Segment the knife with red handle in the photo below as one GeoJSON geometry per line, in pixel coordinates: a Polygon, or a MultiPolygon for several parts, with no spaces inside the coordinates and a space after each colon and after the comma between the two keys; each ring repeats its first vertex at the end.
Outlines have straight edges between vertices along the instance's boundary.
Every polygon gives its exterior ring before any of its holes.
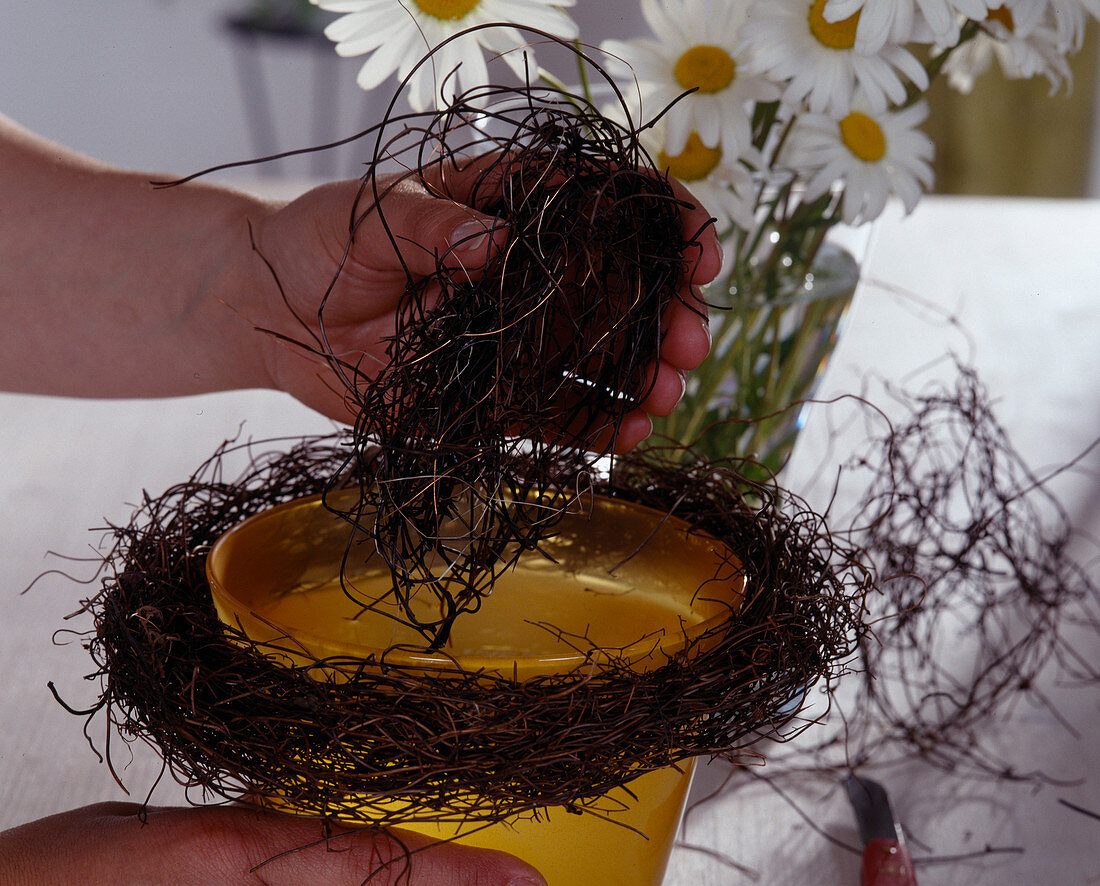
{"type": "Polygon", "coordinates": [[[916,886],[916,877],[912,858],[905,847],[886,792],[882,785],[864,777],[849,775],[845,782],[849,798],[854,810],[864,848],[862,859],[861,880],[862,886],[916,886]]]}

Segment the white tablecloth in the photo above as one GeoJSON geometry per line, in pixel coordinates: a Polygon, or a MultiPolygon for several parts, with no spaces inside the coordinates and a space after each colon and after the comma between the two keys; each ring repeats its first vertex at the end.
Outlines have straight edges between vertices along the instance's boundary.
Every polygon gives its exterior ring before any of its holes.
{"type": "MultiPolygon", "coordinates": [[[[96,687],[81,680],[91,663],[64,619],[93,590],[51,572],[21,594],[40,574],[56,569],[87,579],[95,565],[80,560],[100,538],[90,528],[125,519],[144,488],[155,493],[188,476],[223,440],[239,433],[256,438],[327,431],[331,424],[281,394],[242,392],[165,401],[108,402],[0,395],[0,673],[5,683],[0,699],[0,828],[97,800],[121,799],[122,791],[86,744],[80,722],[52,700],[48,680],[77,708],[96,698],[96,687]]],[[[976,367],[998,401],[998,414],[1024,456],[1038,469],[1068,461],[1100,434],[1100,202],[928,198],[908,220],[890,213],[875,225],[865,254],[864,277],[841,344],[821,389],[822,395],[860,390],[868,373],[910,384],[929,377],[952,377],[949,350],[976,367]]],[[[1053,688],[1070,732],[1043,709],[1018,710],[1010,726],[1012,743],[1065,784],[1032,790],[1001,782],[961,783],[942,773],[901,774],[891,788],[898,811],[916,840],[915,856],[973,853],[987,845],[1023,849],[972,861],[921,865],[923,884],[1008,884],[1100,882],[1100,823],[1060,804],[1059,799],[1100,811],[1100,691],[1053,688]]],[[[705,804],[689,815],[684,840],[718,850],[757,873],[762,883],[856,884],[859,859],[818,835],[786,801],[762,784],[705,804]]],[[[1095,450],[1056,487],[1081,534],[1075,550],[1096,576],[1100,530],[1100,451],[1095,450]]],[[[751,882],[748,876],[695,849],[676,852],[666,886],[708,886],[751,882]]],[[[851,813],[840,791],[825,792],[817,784],[797,793],[797,806],[824,830],[848,843],[855,837],[851,813]]],[[[814,495],[813,477],[829,476],[811,431],[826,418],[815,413],[787,481],[814,495]]],[[[142,800],[160,771],[155,758],[139,749],[121,774],[135,797],[142,800]]],[[[716,765],[697,778],[696,794],[705,794],[726,772],[716,765]]],[[[171,784],[157,788],[156,803],[179,802],[181,792],[171,784]]],[[[1100,641],[1092,634],[1079,649],[1094,662],[1100,660],[1100,641]]]]}

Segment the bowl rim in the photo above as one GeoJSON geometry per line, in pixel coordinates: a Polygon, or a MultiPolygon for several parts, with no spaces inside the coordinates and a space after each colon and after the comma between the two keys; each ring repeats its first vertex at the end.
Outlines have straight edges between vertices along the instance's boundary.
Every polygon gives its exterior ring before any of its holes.
{"type": "MultiPolygon", "coordinates": [[[[222,624],[245,635],[260,651],[312,659],[315,666],[338,667],[342,664],[358,665],[367,662],[386,667],[457,673],[495,672],[516,678],[525,671],[537,674],[565,674],[579,669],[626,665],[631,668],[652,659],[663,665],[683,651],[713,645],[705,639],[737,614],[743,604],[747,578],[744,564],[725,542],[680,517],[636,502],[595,493],[584,495],[592,501],[591,513],[600,501],[655,517],[661,530],[666,526],[704,540],[725,551],[720,560],[736,571],[729,578],[714,576],[694,590],[693,601],[712,582],[729,589],[728,599],[702,597],[722,604],[723,610],[678,631],[658,630],[622,647],[600,647],[568,653],[497,656],[449,653],[400,643],[387,648],[346,644],[347,650],[315,658],[310,646],[332,649],[335,641],[315,631],[298,629],[260,615],[227,588],[216,574],[219,555],[238,532],[279,512],[322,506],[330,496],[358,491],[352,487],[288,500],[246,517],[221,534],[210,547],[203,569],[222,624]],[[285,637],[261,642],[250,637],[241,622],[242,612],[283,633],[285,637]],[[232,614],[233,622],[228,622],[221,608],[232,614]]],[[[340,516],[330,511],[335,520],[340,516]]]]}

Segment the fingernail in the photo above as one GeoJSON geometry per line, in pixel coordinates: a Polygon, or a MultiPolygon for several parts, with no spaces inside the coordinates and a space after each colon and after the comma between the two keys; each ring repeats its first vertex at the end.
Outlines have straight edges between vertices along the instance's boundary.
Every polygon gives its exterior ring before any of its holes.
{"type": "Polygon", "coordinates": [[[682,370],[677,370],[681,385],[681,389],[679,397],[677,398],[677,402],[680,402],[683,398],[687,391],[687,374],[682,370]]]}
{"type": "Polygon", "coordinates": [[[494,230],[478,219],[470,219],[461,223],[453,229],[449,239],[451,247],[458,250],[468,251],[488,248],[494,230]]]}

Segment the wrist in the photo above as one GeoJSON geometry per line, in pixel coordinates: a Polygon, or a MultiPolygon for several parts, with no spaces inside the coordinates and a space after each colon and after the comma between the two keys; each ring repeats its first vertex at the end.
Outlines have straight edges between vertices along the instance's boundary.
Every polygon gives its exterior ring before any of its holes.
{"type": "Polygon", "coordinates": [[[283,308],[277,283],[258,246],[259,233],[266,220],[278,208],[248,195],[227,192],[233,204],[214,227],[210,237],[210,271],[196,296],[206,304],[205,319],[195,331],[207,341],[203,349],[207,356],[208,389],[278,388],[272,368],[271,353],[272,333],[282,326],[276,313],[283,308]]]}

